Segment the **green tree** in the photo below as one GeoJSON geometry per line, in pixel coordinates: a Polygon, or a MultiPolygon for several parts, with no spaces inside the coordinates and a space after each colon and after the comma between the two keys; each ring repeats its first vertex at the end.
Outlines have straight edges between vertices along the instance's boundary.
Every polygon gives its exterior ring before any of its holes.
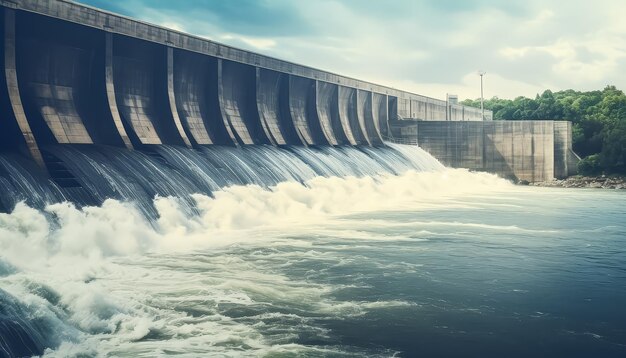
{"type": "Polygon", "coordinates": [[[606,128],[603,136],[603,147],[600,156],[600,167],[610,173],[626,173],[626,120],[622,120],[617,122],[615,126],[606,128]]]}

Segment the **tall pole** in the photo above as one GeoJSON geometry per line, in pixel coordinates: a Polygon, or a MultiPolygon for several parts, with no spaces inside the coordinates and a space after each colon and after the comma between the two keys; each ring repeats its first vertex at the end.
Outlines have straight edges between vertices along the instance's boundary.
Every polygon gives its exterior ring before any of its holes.
{"type": "Polygon", "coordinates": [[[484,111],[484,106],[483,87],[483,77],[486,72],[482,71],[479,71],[480,78],[481,92],[481,118],[483,122],[485,120],[484,111]]]}

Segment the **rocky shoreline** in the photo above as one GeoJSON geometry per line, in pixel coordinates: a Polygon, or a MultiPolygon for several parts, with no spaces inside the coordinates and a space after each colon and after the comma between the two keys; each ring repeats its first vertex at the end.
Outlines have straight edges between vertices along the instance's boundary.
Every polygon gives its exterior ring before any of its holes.
{"type": "Polygon", "coordinates": [[[530,183],[531,186],[552,187],[575,188],[591,188],[614,189],[626,189],[626,177],[609,177],[604,175],[597,177],[574,176],[563,179],[559,179],[551,181],[530,183]]]}

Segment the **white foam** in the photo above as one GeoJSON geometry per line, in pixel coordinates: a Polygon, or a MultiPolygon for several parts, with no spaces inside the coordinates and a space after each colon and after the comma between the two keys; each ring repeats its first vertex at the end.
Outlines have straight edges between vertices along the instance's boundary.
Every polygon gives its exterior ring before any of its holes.
{"type": "Polygon", "coordinates": [[[80,256],[96,260],[100,257],[135,254],[152,251],[193,248],[231,244],[235,240],[258,240],[258,229],[286,228],[296,232],[304,226],[330,221],[334,217],[360,212],[407,209],[422,210],[443,205],[466,195],[510,189],[510,183],[487,174],[471,174],[463,170],[448,170],[439,172],[408,172],[404,175],[357,178],[316,178],[303,185],[295,182],[281,183],[267,191],[257,186],[230,187],[216,193],[214,198],[199,194],[193,196],[201,215],[189,218],[176,198],[154,198],[159,217],[155,230],[131,204],[108,199],[102,206],[79,209],[68,203],[49,205],[43,213],[19,203],[11,214],[0,214],[0,243],[4,257],[11,263],[19,267],[26,265],[41,266],[41,261],[56,256],[80,256]],[[46,217],[46,213],[55,217],[57,225],[52,225],[46,217]],[[249,236],[241,233],[246,230],[254,230],[249,236]]]}
{"type": "MultiPolygon", "coordinates": [[[[29,300],[49,322],[55,322],[59,341],[65,341],[55,350],[46,352],[51,356],[120,352],[143,354],[159,352],[163,347],[192,355],[210,352],[228,356],[235,346],[247,347],[258,354],[294,351],[321,353],[314,349],[283,343],[294,332],[283,330],[270,339],[260,333],[261,327],[246,325],[220,313],[223,308],[233,306],[254,310],[269,305],[294,305],[304,313],[342,317],[364,314],[371,311],[414,305],[403,301],[338,301],[329,294],[345,288],[339,285],[310,283],[304,279],[295,281],[269,268],[299,260],[315,258],[328,261],[329,265],[350,264],[338,249],[336,254],[317,252],[312,241],[298,239],[299,234],[323,227],[317,234],[330,237],[334,235],[357,242],[398,241],[407,239],[399,235],[377,235],[358,227],[375,228],[380,222],[364,219],[345,225],[350,214],[411,209],[417,211],[447,206],[467,196],[514,190],[511,184],[492,175],[468,173],[465,169],[418,173],[412,171],[400,176],[387,175],[361,178],[316,178],[304,184],[282,183],[267,190],[254,186],[228,187],[212,196],[194,195],[200,215],[190,217],[176,198],[155,198],[154,203],[159,215],[157,223],[150,224],[131,203],[108,200],[100,207],[77,208],[68,203],[49,205],[43,213],[19,203],[11,214],[0,214],[0,259],[3,263],[0,278],[0,287],[21,300],[29,300]],[[26,281],[46,283],[60,298],[58,303],[48,302],[25,288],[26,281]],[[211,250],[210,262],[181,257],[196,250],[211,250]],[[293,247],[292,254],[266,254],[258,250],[278,249],[284,246],[293,247]],[[168,336],[167,343],[142,339],[155,332],[168,336]],[[203,317],[192,317],[185,310],[202,309],[203,317]],[[241,256],[229,254],[237,248],[251,251],[241,256]],[[171,263],[167,257],[176,254],[171,263]],[[265,265],[265,272],[257,265],[265,265]]],[[[299,324],[306,326],[308,321],[302,317],[299,324]]]]}

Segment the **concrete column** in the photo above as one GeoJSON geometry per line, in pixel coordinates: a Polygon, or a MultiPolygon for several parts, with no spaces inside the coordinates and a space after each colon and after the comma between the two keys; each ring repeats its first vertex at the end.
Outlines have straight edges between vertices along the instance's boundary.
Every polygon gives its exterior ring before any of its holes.
{"type": "Polygon", "coordinates": [[[269,81],[266,88],[263,85],[261,75],[261,70],[259,67],[255,67],[255,95],[257,114],[258,119],[265,135],[272,145],[285,144],[280,128],[278,117],[278,98],[273,96],[279,92],[280,79],[277,75],[276,81],[269,81]],[[264,93],[267,91],[271,93],[264,93]]]}
{"type": "Polygon", "coordinates": [[[192,147],[191,143],[184,129],[180,120],[177,108],[175,99],[174,86],[174,78],[173,47],[167,47],[167,85],[169,105],[172,117],[179,134],[181,137],[184,143],[188,148],[192,147]]]}
{"type": "Polygon", "coordinates": [[[568,133],[568,122],[560,121],[553,121],[554,143],[554,176],[559,179],[567,177],[569,173],[567,156],[568,158],[568,151],[571,147],[568,142],[568,139],[571,138],[571,133],[568,133]]]}
{"type": "Polygon", "coordinates": [[[256,96],[257,108],[260,120],[264,125],[264,129],[270,133],[266,133],[273,145],[300,144],[300,141],[292,127],[287,128],[287,121],[282,115],[280,105],[280,101],[282,76],[280,73],[263,69],[256,67],[256,96]]]}
{"type": "Polygon", "coordinates": [[[329,85],[333,87],[333,90],[331,94],[331,98],[329,99],[330,105],[329,112],[332,129],[334,135],[338,145],[348,145],[352,144],[348,139],[344,129],[340,114],[339,95],[339,87],[335,84],[330,83],[329,85]]]}
{"type": "Polygon", "coordinates": [[[388,97],[389,96],[377,93],[372,93],[372,112],[374,123],[375,129],[381,139],[389,135],[388,124],[389,113],[388,106],[388,97]]]}
{"type": "Polygon", "coordinates": [[[220,109],[225,126],[235,141],[233,142],[247,145],[256,144],[264,144],[269,143],[258,122],[257,114],[255,93],[256,81],[254,73],[255,69],[240,63],[218,59],[218,92],[220,109]]]}
{"type": "MultiPolygon", "coordinates": [[[[368,92],[362,90],[356,89],[357,116],[359,126],[362,136],[366,143],[371,146],[372,142],[369,134],[367,130],[366,119],[366,111],[368,96],[368,92]]],[[[370,115],[371,113],[371,105],[370,107],[370,115]]]]}
{"type": "Polygon", "coordinates": [[[374,146],[379,146],[383,144],[383,142],[377,123],[376,124],[378,116],[374,114],[374,108],[373,93],[370,91],[364,91],[367,95],[366,100],[364,104],[364,114],[365,124],[369,139],[370,143],[374,146]]]}
{"type": "Polygon", "coordinates": [[[113,75],[113,41],[111,33],[107,32],[105,35],[105,72],[106,92],[107,100],[111,115],[116,128],[126,148],[133,149],[133,146],[129,138],[120,116],[117,104],[115,90],[113,75]]]}
{"type": "Polygon", "coordinates": [[[45,169],[45,165],[39,148],[32,132],[23,107],[20,94],[18,83],[16,61],[16,42],[15,19],[15,10],[4,8],[4,52],[5,76],[9,98],[13,115],[24,138],[28,152],[30,155],[40,167],[45,169]]]}
{"type": "Polygon", "coordinates": [[[236,146],[240,146],[240,141],[238,140],[238,136],[235,135],[236,131],[230,123],[223,97],[223,91],[222,71],[223,63],[222,59],[217,59],[217,81],[218,103],[222,120],[225,128],[228,134],[232,141],[236,146]]]}
{"type": "Polygon", "coordinates": [[[384,120],[381,120],[381,134],[388,135],[389,135],[390,131],[389,122],[392,117],[391,116],[391,111],[389,105],[389,96],[385,94],[384,103],[383,101],[384,111],[380,114],[383,115],[384,113],[384,120]]]}
{"type": "Polygon", "coordinates": [[[333,101],[337,97],[333,94],[336,90],[336,86],[332,84],[323,82],[316,80],[315,99],[315,105],[322,132],[324,136],[330,145],[338,145],[338,142],[333,130],[331,121],[333,105],[333,101]]]}
{"type": "Polygon", "coordinates": [[[218,112],[217,95],[215,95],[215,99],[211,98],[210,85],[210,71],[213,64],[199,55],[187,52],[178,52],[174,54],[175,59],[174,68],[174,94],[177,112],[193,146],[198,145],[209,145],[227,142],[225,131],[221,131],[222,126],[221,122],[214,120],[220,115],[212,115],[218,112]]]}
{"type": "Polygon", "coordinates": [[[303,144],[308,145],[314,145],[321,144],[316,139],[310,129],[309,119],[307,117],[307,113],[310,88],[312,84],[311,80],[304,78],[289,75],[289,89],[288,93],[289,99],[289,108],[292,121],[298,135],[303,144]]]}
{"type": "Polygon", "coordinates": [[[344,133],[347,139],[350,144],[355,145],[359,144],[355,135],[352,130],[352,122],[357,120],[351,114],[355,112],[352,104],[353,102],[353,95],[354,89],[342,86],[338,86],[338,92],[337,96],[338,104],[338,110],[340,122],[344,133]]]}

